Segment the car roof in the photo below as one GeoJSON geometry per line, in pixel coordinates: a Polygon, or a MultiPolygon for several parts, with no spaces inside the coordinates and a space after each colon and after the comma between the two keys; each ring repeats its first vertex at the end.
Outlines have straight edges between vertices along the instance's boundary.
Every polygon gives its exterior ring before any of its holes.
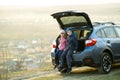
{"type": "Polygon", "coordinates": [[[115,22],[113,25],[113,22],[106,22],[102,23],[98,22],[94,22],[93,25],[93,29],[95,32],[102,28],[107,27],[120,27],[120,25],[116,25],[115,22]],[[94,23],[95,23],[95,24],[94,25],[94,23]]]}
{"type": "Polygon", "coordinates": [[[93,27],[95,27],[106,26],[117,25],[115,23],[111,22],[104,22],[102,23],[98,22],[94,22],[92,23],[93,27]]]}

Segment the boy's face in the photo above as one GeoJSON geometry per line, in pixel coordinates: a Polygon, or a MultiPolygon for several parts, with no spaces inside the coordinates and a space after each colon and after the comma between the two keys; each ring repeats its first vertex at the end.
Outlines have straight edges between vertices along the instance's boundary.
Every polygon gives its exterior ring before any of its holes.
{"type": "Polygon", "coordinates": [[[72,35],[72,31],[68,30],[70,31],[67,31],[68,36],[72,35]]]}

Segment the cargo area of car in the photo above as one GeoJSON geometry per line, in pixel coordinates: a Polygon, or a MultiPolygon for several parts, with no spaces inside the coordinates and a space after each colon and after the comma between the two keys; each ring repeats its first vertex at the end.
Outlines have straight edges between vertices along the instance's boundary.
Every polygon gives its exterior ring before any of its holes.
{"type": "MultiPolygon", "coordinates": [[[[78,47],[77,52],[82,51],[84,50],[86,45],[85,44],[85,43],[89,36],[91,32],[91,29],[73,29],[73,30],[75,34],[76,39],[77,37],[78,43],[78,47]]],[[[56,40],[56,47],[58,47],[59,43],[58,38],[61,36],[58,36],[56,40]]]]}
{"type": "Polygon", "coordinates": [[[78,47],[77,52],[82,51],[84,50],[85,46],[85,39],[80,39],[82,40],[78,40],[78,47]]]}
{"type": "Polygon", "coordinates": [[[87,29],[77,29],[75,30],[74,31],[75,35],[78,41],[78,47],[77,51],[80,52],[78,51],[83,51],[85,47],[85,42],[88,38],[90,34],[91,30],[87,29]]]}

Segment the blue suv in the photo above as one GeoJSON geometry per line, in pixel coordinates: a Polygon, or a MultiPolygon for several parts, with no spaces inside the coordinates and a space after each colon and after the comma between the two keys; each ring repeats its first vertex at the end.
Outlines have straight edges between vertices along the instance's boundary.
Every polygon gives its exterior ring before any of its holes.
{"type": "MultiPolygon", "coordinates": [[[[97,68],[100,73],[108,73],[110,72],[112,68],[112,64],[115,63],[120,62],[120,26],[117,25],[111,22],[101,23],[97,22],[91,23],[91,21],[89,17],[86,13],[77,11],[63,11],[65,12],[60,12],[52,14],[53,18],[55,18],[59,24],[60,28],[61,29],[66,30],[66,28],[72,27],[73,30],[78,41],[78,48],[77,52],[73,54],[73,58],[72,65],[73,67],[88,66],[94,67],[97,68]]],[[[53,47],[51,51],[51,56],[53,65],[54,65],[55,53],[55,52],[58,47],[59,43],[57,39],[58,39],[57,37],[56,39],[53,43],[53,47]]]]}

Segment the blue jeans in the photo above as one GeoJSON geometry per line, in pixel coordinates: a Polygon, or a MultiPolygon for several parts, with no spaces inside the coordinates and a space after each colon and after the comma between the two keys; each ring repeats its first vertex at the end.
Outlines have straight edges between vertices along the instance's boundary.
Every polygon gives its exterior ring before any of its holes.
{"type": "Polygon", "coordinates": [[[55,65],[59,65],[59,62],[62,52],[63,54],[63,50],[60,50],[58,49],[55,54],[55,65]]]}
{"type": "Polygon", "coordinates": [[[72,58],[73,50],[68,49],[66,50],[61,54],[61,58],[60,67],[64,68],[62,67],[64,67],[64,63],[68,64],[67,65],[67,68],[72,68],[72,58]],[[66,62],[65,63],[65,61],[66,61],[66,62]]]}

